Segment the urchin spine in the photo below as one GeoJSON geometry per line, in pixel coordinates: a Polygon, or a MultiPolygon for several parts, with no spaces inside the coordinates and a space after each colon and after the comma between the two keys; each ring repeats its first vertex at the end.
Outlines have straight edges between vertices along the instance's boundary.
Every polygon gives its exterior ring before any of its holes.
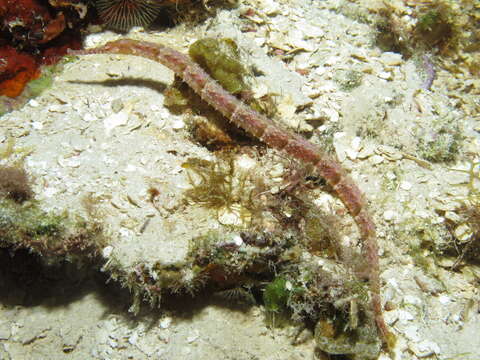
{"type": "Polygon", "coordinates": [[[362,246],[363,252],[369,264],[369,280],[371,292],[372,309],[375,315],[375,320],[380,333],[387,346],[391,345],[393,337],[389,332],[383,318],[380,294],[379,264],[378,249],[374,224],[364,202],[362,192],[346,174],[339,163],[325,154],[320,148],[299,135],[284,129],[265,116],[257,112],[228,92],[212,78],[196,63],[186,55],[163,45],[155,43],[126,39],[110,42],[101,47],[85,50],[73,51],[69,54],[78,55],[109,53],[134,55],[144,57],[158,62],[174,71],[181,78],[205,101],[239,127],[273,148],[285,152],[294,158],[306,164],[313,165],[317,174],[325,179],[335,192],[355,221],[359,229],[363,242],[362,246]]]}

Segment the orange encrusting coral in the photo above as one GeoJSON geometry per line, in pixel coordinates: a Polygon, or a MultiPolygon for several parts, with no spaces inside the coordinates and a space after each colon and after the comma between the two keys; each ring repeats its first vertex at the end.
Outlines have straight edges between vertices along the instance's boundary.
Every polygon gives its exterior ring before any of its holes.
{"type": "Polygon", "coordinates": [[[20,98],[13,102],[8,99],[0,99],[2,112],[6,109],[9,111],[23,104],[25,99],[32,95],[27,92],[22,92],[30,81],[39,77],[41,65],[56,63],[66,52],[66,47],[79,47],[80,27],[84,22],[87,7],[78,0],[47,1],[43,0],[0,0],[0,96],[11,98],[20,98]]]}
{"type": "Polygon", "coordinates": [[[363,252],[369,266],[369,277],[372,307],[376,324],[385,345],[391,350],[394,342],[394,336],[388,330],[383,318],[380,294],[379,261],[377,244],[374,224],[364,202],[362,192],[346,174],[339,163],[324,153],[321,148],[311,143],[299,135],[283,128],[270,119],[254,110],[247,105],[230,94],[203,70],[200,66],[187,56],[173,49],[158,44],[127,39],[107,43],[101,47],[85,50],[69,52],[75,55],[98,54],[104,53],[125,54],[140,56],[156,61],[171,69],[180,77],[205,101],[239,127],[271,147],[285,152],[294,158],[308,165],[313,165],[315,172],[326,180],[343,203],[355,221],[359,229],[363,243],[363,252]]]}
{"type": "Polygon", "coordinates": [[[0,47],[0,58],[3,66],[0,69],[0,96],[16,97],[21,94],[24,88],[29,81],[38,77],[40,74],[39,66],[34,58],[27,54],[20,53],[12,47],[8,46],[0,47]]]}

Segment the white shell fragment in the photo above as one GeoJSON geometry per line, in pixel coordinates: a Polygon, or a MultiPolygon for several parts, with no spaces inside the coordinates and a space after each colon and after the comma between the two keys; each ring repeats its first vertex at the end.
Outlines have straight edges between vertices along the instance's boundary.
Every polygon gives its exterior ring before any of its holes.
{"type": "Polygon", "coordinates": [[[417,357],[422,358],[433,356],[440,353],[440,348],[438,344],[432,341],[428,340],[424,340],[419,342],[413,343],[410,344],[409,347],[417,357]]]}
{"type": "Polygon", "coordinates": [[[327,108],[325,107],[321,109],[321,112],[323,112],[329,120],[329,121],[334,122],[338,122],[340,116],[337,110],[331,108],[327,108]]]}
{"type": "Polygon", "coordinates": [[[129,114],[125,111],[121,111],[117,113],[113,113],[104,119],[103,123],[104,125],[106,135],[109,136],[114,128],[128,124],[127,123],[129,118],[129,114]]]}
{"type": "Polygon", "coordinates": [[[455,236],[459,241],[464,242],[469,241],[473,235],[473,231],[472,230],[468,224],[461,224],[455,228],[454,233],[455,236]]]}
{"type": "Polygon", "coordinates": [[[29,99],[28,105],[30,105],[32,107],[38,107],[40,104],[35,99],[31,99],[30,101],[29,99]]]}
{"type": "Polygon", "coordinates": [[[198,330],[194,330],[187,338],[186,340],[188,344],[195,342],[200,336],[198,330]]]}
{"type": "Polygon", "coordinates": [[[172,323],[173,320],[172,317],[166,316],[168,317],[163,318],[160,322],[160,326],[162,329],[166,329],[169,328],[172,323]]]}
{"type": "Polygon", "coordinates": [[[402,181],[400,184],[400,188],[403,190],[410,191],[412,189],[413,185],[411,182],[406,181],[402,181]]]}
{"type": "Polygon", "coordinates": [[[338,158],[341,162],[345,161],[347,157],[351,160],[356,160],[361,149],[362,138],[358,137],[352,137],[348,136],[344,133],[334,133],[334,139],[333,144],[337,153],[338,158]]]}
{"type": "Polygon", "coordinates": [[[397,66],[403,63],[402,55],[398,53],[388,52],[383,52],[381,58],[382,60],[385,65],[393,66],[397,66]]]}
{"type": "Polygon", "coordinates": [[[392,221],[396,216],[396,212],[395,212],[391,210],[386,210],[383,215],[383,216],[386,221],[392,221]]]}
{"type": "Polygon", "coordinates": [[[235,162],[235,166],[238,167],[239,170],[248,171],[253,169],[257,164],[257,162],[253,159],[250,157],[246,155],[243,155],[238,158],[237,158],[235,162]]]}
{"type": "Polygon", "coordinates": [[[262,5],[262,9],[263,11],[266,15],[271,16],[277,15],[280,11],[280,4],[277,2],[273,0],[262,0],[261,5],[262,5]]]}
{"type": "Polygon", "coordinates": [[[185,126],[185,122],[181,119],[176,120],[172,121],[171,126],[174,130],[179,130],[184,128],[185,126]]]}
{"type": "Polygon", "coordinates": [[[385,71],[383,71],[378,73],[378,77],[385,80],[392,80],[393,78],[392,73],[385,71]]]}
{"type": "Polygon", "coordinates": [[[113,251],[113,246],[105,246],[107,247],[103,248],[102,252],[102,256],[105,258],[109,258],[111,255],[113,251]]]}

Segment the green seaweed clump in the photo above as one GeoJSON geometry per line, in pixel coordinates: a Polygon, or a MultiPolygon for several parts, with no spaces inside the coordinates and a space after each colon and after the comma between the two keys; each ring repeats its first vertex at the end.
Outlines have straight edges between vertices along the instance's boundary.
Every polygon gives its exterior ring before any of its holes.
{"type": "Polygon", "coordinates": [[[301,291],[301,289],[294,288],[292,282],[285,277],[281,275],[274,278],[271,282],[267,284],[263,290],[263,300],[266,313],[266,322],[273,327],[281,327],[291,322],[292,317],[291,316],[292,312],[289,306],[289,301],[293,293],[297,291],[301,291]]]}
{"type": "MultiPolygon", "coordinates": [[[[276,107],[271,96],[266,96],[258,100],[253,98],[251,89],[247,82],[251,75],[240,60],[240,51],[235,41],[229,38],[217,39],[205,38],[196,41],[189,47],[189,55],[197,63],[228,92],[238,97],[254,109],[265,114],[270,117],[275,114],[276,107]]],[[[226,120],[223,116],[208,105],[183,82],[177,78],[174,84],[164,91],[165,99],[164,104],[174,113],[179,114],[186,111],[206,117],[209,121],[205,121],[198,117],[189,117],[189,130],[194,140],[212,150],[216,150],[221,147],[230,146],[246,141],[250,142],[256,141],[243,131],[226,120]]]]}
{"type": "Polygon", "coordinates": [[[251,96],[252,91],[247,81],[252,75],[239,60],[240,58],[240,52],[238,46],[233,39],[227,38],[218,39],[208,38],[198,40],[189,47],[189,54],[195,62],[199,64],[209,75],[217,81],[230,93],[239,97],[255,110],[264,113],[269,117],[273,117],[276,112],[276,107],[269,95],[259,101],[251,96]]]}
{"type": "Polygon", "coordinates": [[[211,231],[205,234],[195,237],[190,241],[189,256],[196,273],[206,277],[216,286],[222,289],[234,286],[257,283],[258,279],[272,276],[269,266],[274,263],[280,264],[281,262],[291,264],[295,263],[297,259],[282,259],[282,255],[294,247],[295,236],[288,232],[280,232],[276,234],[265,234],[246,231],[237,232],[211,231]]]}
{"type": "Polygon", "coordinates": [[[427,51],[456,57],[459,52],[469,52],[479,50],[473,45],[478,36],[478,11],[474,0],[437,0],[426,2],[412,2],[403,6],[390,2],[384,2],[384,6],[378,10],[378,16],[376,20],[377,33],[376,38],[377,44],[385,51],[392,51],[401,53],[408,58],[416,53],[427,51]],[[410,8],[411,16],[405,16],[406,7],[410,8]]]}
{"type": "MultiPolygon", "coordinates": [[[[239,48],[233,40],[228,38],[222,39],[205,38],[196,41],[189,48],[189,56],[204,69],[211,77],[217,81],[230,93],[236,95],[241,95],[249,92],[249,88],[245,80],[247,73],[243,65],[239,60],[239,48]]],[[[193,91],[181,81],[177,79],[172,86],[167,89],[165,93],[165,105],[176,113],[180,113],[189,107],[196,109],[196,112],[205,113],[209,118],[213,116],[207,111],[212,109],[205,107],[203,103],[193,91]]]]}
{"type": "Polygon", "coordinates": [[[291,286],[286,285],[289,284],[286,278],[282,276],[277,277],[265,287],[263,294],[263,298],[265,309],[269,312],[277,313],[287,311],[287,306],[291,291],[291,286]]]}
{"type": "Polygon", "coordinates": [[[59,72],[63,67],[63,65],[54,65],[48,66],[42,68],[41,76],[39,78],[31,80],[27,85],[26,90],[30,97],[36,97],[40,95],[44,91],[52,86],[54,79],[55,74],[59,72]]]}
{"type": "Polygon", "coordinates": [[[436,138],[431,140],[420,139],[418,146],[418,152],[421,158],[431,162],[437,163],[444,162],[446,163],[454,161],[459,152],[461,138],[458,133],[453,133],[453,134],[446,130],[440,130],[438,133],[436,138]]]}
{"type": "Polygon", "coordinates": [[[336,261],[314,256],[310,261],[304,261],[297,266],[296,273],[290,274],[291,290],[287,302],[288,308],[294,321],[316,324],[315,331],[315,339],[318,350],[331,355],[348,355],[351,359],[362,360],[376,359],[380,351],[381,343],[370,306],[368,284],[355,277],[350,271],[336,261]]]}
{"type": "Polygon", "coordinates": [[[454,13],[451,5],[446,2],[438,1],[434,7],[419,11],[417,18],[417,24],[414,30],[414,35],[417,41],[430,47],[431,46],[442,48],[452,47],[456,46],[456,40],[458,38],[460,30],[454,20],[454,13]]]}
{"type": "Polygon", "coordinates": [[[457,120],[448,116],[442,117],[438,117],[429,124],[428,130],[418,134],[419,140],[417,146],[417,152],[420,157],[428,161],[436,163],[444,162],[446,163],[453,162],[459,154],[464,136],[461,128],[457,120]]]}
{"type": "Polygon", "coordinates": [[[26,249],[41,256],[46,263],[58,263],[65,260],[77,263],[99,256],[105,243],[102,234],[101,228],[98,224],[78,219],[72,219],[66,214],[53,214],[41,210],[35,202],[27,202],[20,204],[5,198],[0,198],[0,247],[7,247],[15,249],[20,248],[26,249]]]}
{"type": "Polygon", "coordinates": [[[105,242],[100,225],[94,221],[87,221],[83,219],[70,217],[67,213],[57,214],[47,212],[41,209],[38,203],[33,199],[33,193],[29,179],[23,167],[8,167],[2,166],[0,170],[0,247],[6,247],[15,249],[20,248],[26,249],[41,256],[46,263],[57,263],[66,260],[79,263],[84,260],[99,256],[105,242]]]}
{"type": "Polygon", "coordinates": [[[228,206],[238,201],[239,194],[237,194],[233,183],[234,169],[234,162],[232,158],[224,163],[211,161],[195,158],[190,158],[181,167],[190,170],[200,177],[200,181],[197,182],[190,176],[189,180],[193,187],[185,192],[186,197],[197,203],[209,208],[218,209],[228,206]]]}
{"type": "Polygon", "coordinates": [[[238,214],[241,221],[244,225],[249,225],[252,216],[252,212],[256,211],[256,207],[253,194],[255,190],[251,180],[251,176],[248,172],[237,171],[235,164],[235,159],[233,155],[226,152],[220,160],[216,162],[195,158],[191,158],[181,166],[193,172],[189,176],[190,183],[192,187],[184,192],[186,199],[202,206],[216,211],[218,219],[221,213],[226,211],[238,214]]]}
{"type": "Polygon", "coordinates": [[[238,60],[240,55],[238,47],[232,39],[226,38],[221,39],[205,38],[197,41],[190,46],[189,51],[190,57],[196,62],[224,87],[227,91],[233,94],[238,94],[247,89],[244,79],[246,72],[245,68],[238,60]]]}
{"type": "Polygon", "coordinates": [[[407,40],[404,36],[405,31],[398,20],[398,16],[395,12],[395,8],[390,4],[386,2],[384,8],[379,9],[378,13],[379,13],[374,25],[376,30],[375,35],[375,44],[383,51],[400,53],[409,58],[412,54],[412,50],[407,40]]]}

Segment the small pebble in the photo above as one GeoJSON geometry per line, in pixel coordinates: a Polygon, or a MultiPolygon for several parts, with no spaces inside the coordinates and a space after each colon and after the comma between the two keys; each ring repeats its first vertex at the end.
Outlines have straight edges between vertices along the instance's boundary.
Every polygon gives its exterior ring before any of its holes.
{"type": "Polygon", "coordinates": [[[388,210],[384,212],[384,219],[388,221],[390,221],[394,219],[396,213],[395,212],[391,210],[388,210]]]}

